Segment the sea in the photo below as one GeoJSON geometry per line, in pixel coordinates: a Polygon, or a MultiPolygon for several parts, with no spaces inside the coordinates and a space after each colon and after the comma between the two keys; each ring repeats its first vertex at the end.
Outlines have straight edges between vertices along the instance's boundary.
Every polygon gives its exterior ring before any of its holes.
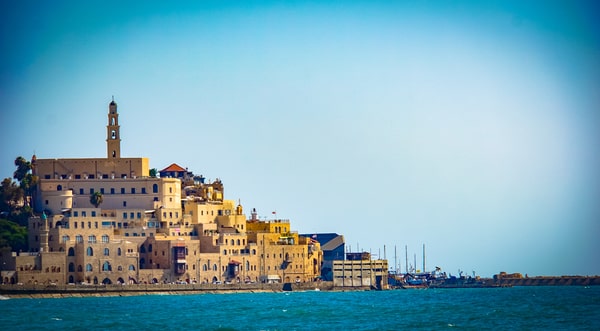
{"type": "Polygon", "coordinates": [[[13,298],[0,300],[0,330],[249,330],[455,330],[600,330],[600,286],[581,287],[565,286],[559,287],[468,288],[462,289],[417,289],[405,290],[329,292],[325,291],[211,294],[116,296],[110,297],[46,298],[13,298]]]}

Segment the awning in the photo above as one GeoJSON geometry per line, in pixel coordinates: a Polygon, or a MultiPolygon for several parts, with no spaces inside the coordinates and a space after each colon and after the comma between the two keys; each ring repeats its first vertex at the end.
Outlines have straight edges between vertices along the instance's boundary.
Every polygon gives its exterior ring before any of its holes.
{"type": "Polygon", "coordinates": [[[146,210],[145,212],[146,214],[150,213],[154,213],[156,211],[154,210],[146,210]]]}
{"type": "Polygon", "coordinates": [[[71,208],[65,208],[61,209],[61,212],[63,213],[71,211],[71,208]]]}
{"type": "Polygon", "coordinates": [[[278,275],[268,275],[267,278],[269,280],[280,280],[280,276],[278,275]]]}
{"type": "Polygon", "coordinates": [[[241,263],[238,261],[234,260],[230,260],[229,263],[230,264],[240,265],[241,263]]]}

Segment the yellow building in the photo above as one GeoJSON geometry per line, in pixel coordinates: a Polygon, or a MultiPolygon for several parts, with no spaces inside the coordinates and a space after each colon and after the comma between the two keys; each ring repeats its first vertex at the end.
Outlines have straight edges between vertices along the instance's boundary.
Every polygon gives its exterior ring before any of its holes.
{"type": "Polygon", "coordinates": [[[240,203],[224,199],[223,183],[218,179],[210,183],[175,164],[163,169],[161,178],[150,176],[149,160],[145,158],[122,158],[117,105],[113,100],[109,105],[107,131],[107,154],[105,158],[63,159],[32,159],[34,174],[40,179],[35,202],[37,215],[29,219],[29,244],[31,252],[14,254],[14,281],[25,283],[132,283],[181,282],[191,283],[248,282],[310,282],[321,275],[322,254],[319,243],[297,235],[288,220],[258,221],[255,210],[248,221],[240,203]],[[92,202],[91,195],[101,195],[101,201],[92,202]]]}

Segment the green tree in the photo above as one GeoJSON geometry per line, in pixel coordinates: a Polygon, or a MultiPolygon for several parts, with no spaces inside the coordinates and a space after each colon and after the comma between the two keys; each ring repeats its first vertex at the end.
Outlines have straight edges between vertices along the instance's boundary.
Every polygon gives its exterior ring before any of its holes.
{"type": "Polygon", "coordinates": [[[23,192],[21,188],[10,178],[5,178],[2,182],[0,188],[1,201],[0,202],[0,211],[11,213],[16,209],[19,203],[23,198],[23,192]]]}
{"type": "Polygon", "coordinates": [[[13,178],[18,180],[19,182],[25,178],[25,177],[29,172],[32,168],[31,163],[21,156],[20,156],[15,159],[14,164],[17,168],[13,174],[13,178]]]}
{"type": "Polygon", "coordinates": [[[5,219],[0,219],[0,247],[10,247],[14,251],[28,251],[27,232],[27,228],[5,219]]]}
{"type": "Polygon", "coordinates": [[[101,193],[99,192],[94,192],[90,197],[90,203],[96,207],[97,208],[103,201],[103,197],[101,193]]]}
{"type": "Polygon", "coordinates": [[[156,178],[157,176],[158,171],[157,170],[156,168],[153,168],[149,170],[149,176],[153,178],[156,178]]]}
{"type": "Polygon", "coordinates": [[[38,182],[38,178],[31,173],[33,167],[31,163],[21,156],[20,156],[15,159],[14,163],[17,168],[12,177],[18,181],[20,186],[23,191],[24,199],[25,206],[30,206],[32,201],[31,197],[32,197],[37,187],[38,182]]]}

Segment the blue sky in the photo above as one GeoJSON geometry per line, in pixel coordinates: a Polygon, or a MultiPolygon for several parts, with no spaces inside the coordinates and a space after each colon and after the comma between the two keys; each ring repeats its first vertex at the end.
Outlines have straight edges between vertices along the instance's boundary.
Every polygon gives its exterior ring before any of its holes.
{"type": "Polygon", "coordinates": [[[174,162],[208,178],[224,180],[226,199],[240,199],[247,211],[256,207],[261,215],[289,218],[300,233],[337,232],[345,235],[348,246],[384,256],[394,265],[394,246],[404,270],[404,248],[407,244],[411,263],[415,253],[420,267],[422,243],[427,246],[428,269],[436,265],[455,275],[460,270],[490,276],[502,270],[533,275],[600,274],[600,107],[600,30],[595,2],[570,1],[526,2],[497,1],[309,2],[153,2],[125,3],[108,1],[23,3],[0,5],[0,95],[4,104],[0,113],[2,150],[0,175],[11,177],[16,156],[48,158],[105,156],[107,108],[113,94],[119,106],[123,156],[149,156],[152,167],[160,169],[174,162]]]}

